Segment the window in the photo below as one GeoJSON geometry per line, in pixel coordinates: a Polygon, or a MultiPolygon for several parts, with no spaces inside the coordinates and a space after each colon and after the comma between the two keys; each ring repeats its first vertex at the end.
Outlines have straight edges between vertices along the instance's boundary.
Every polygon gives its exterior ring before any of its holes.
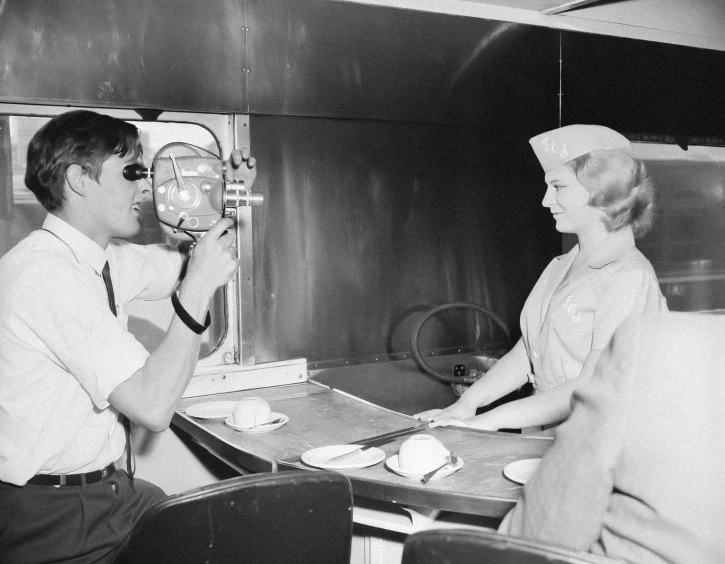
{"type": "MultiPolygon", "coordinates": [[[[19,115],[0,115],[0,195],[0,257],[31,232],[41,227],[46,213],[24,182],[27,146],[34,133],[51,118],[19,115]]],[[[155,122],[136,121],[123,117],[139,128],[144,148],[144,162],[149,167],[156,152],[169,142],[185,142],[202,147],[217,155],[222,153],[218,140],[209,129],[193,123],[155,122]]],[[[155,349],[165,334],[173,312],[169,299],[157,302],[136,302],[130,307],[129,329],[149,351],[155,349]]],[[[229,333],[230,315],[228,304],[231,298],[226,288],[221,288],[215,295],[211,306],[212,326],[204,335],[201,349],[200,358],[208,357],[219,350],[229,333]]],[[[159,227],[155,217],[152,200],[148,199],[142,211],[142,230],[131,241],[139,244],[160,243],[177,243],[167,237],[159,227]]],[[[229,349],[232,362],[235,358],[233,345],[229,345],[229,349]]],[[[228,363],[230,358],[228,353],[224,359],[228,363]]]]}
{"type": "Polygon", "coordinates": [[[650,260],[655,268],[662,291],[667,299],[670,311],[700,311],[725,310],[725,147],[690,146],[686,151],[675,145],[635,143],[635,155],[644,161],[655,186],[655,223],[651,232],[637,242],[637,246],[650,260]]]}

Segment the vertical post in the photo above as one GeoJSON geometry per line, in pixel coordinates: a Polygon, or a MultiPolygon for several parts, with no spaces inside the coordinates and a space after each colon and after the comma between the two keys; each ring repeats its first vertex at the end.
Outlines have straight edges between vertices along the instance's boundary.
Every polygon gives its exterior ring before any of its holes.
{"type": "Polygon", "coordinates": [[[10,250],[13,243],[12,233],[14,210],[14,191],[12,169],[12,146],[10,132],[10,116],[0,116],[0,257],[10,250]]]}
{"type": "MultiPolygon", "coordinates": [[[[237,252],[240,266],[236,286],[239,354],[239,363],[246,366],[255,365],[255,317],[253,267],[253,243],[252,206],[241,206],[236,209],[237,235],[237,252]]],[[[232,127],[234,148],[250,147],[249,116],[234,114],[232,118],[232,127]]]]}

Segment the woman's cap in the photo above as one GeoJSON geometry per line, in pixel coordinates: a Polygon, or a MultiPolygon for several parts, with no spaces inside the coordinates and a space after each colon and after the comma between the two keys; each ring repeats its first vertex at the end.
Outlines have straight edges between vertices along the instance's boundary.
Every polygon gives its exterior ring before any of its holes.
{"type": "Polygon", "coordinates": [[[633,149],[629,140],[618,132],[604,126],[575,124],[542,133],[530,139],[530,143],[544,171],[548,172],[557,168],[565,163],[578,157],[596,150],[611,149],[622,149],[633,156],[633,149]]]}

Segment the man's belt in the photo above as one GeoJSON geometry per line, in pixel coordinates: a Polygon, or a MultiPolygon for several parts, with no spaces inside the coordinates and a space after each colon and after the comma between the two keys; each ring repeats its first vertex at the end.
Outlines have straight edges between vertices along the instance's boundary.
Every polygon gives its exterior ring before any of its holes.
{"type": "Polygon", "coordinates": [[[86,473],[62,475],[52,474],[38,474],[28,480],[28,484],[48,486],[82,486],[100,481],[113,474],[115,470],[114,464],[110,464],[101,470],[86,473]]]}

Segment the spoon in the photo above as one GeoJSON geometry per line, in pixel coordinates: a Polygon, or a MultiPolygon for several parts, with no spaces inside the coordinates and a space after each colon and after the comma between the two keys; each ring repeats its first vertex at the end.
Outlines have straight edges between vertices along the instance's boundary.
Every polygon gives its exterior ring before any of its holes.
{"type": "Polygon", "coordinates": [[[458,458],[452,450],[449,454],[448,459],[445,463],[431,471],[423,475],[421,482],[424,484],[428,482],[438,471],[451,464],[455,464],[457,462],[458,458]]]}
{"type": "Polygon", "coordinates": [[[262,424],[256,426],[258,427],[272,425],[281,422],[283,419],[283,417],[280,417],[276,419],[262,424]]]}

